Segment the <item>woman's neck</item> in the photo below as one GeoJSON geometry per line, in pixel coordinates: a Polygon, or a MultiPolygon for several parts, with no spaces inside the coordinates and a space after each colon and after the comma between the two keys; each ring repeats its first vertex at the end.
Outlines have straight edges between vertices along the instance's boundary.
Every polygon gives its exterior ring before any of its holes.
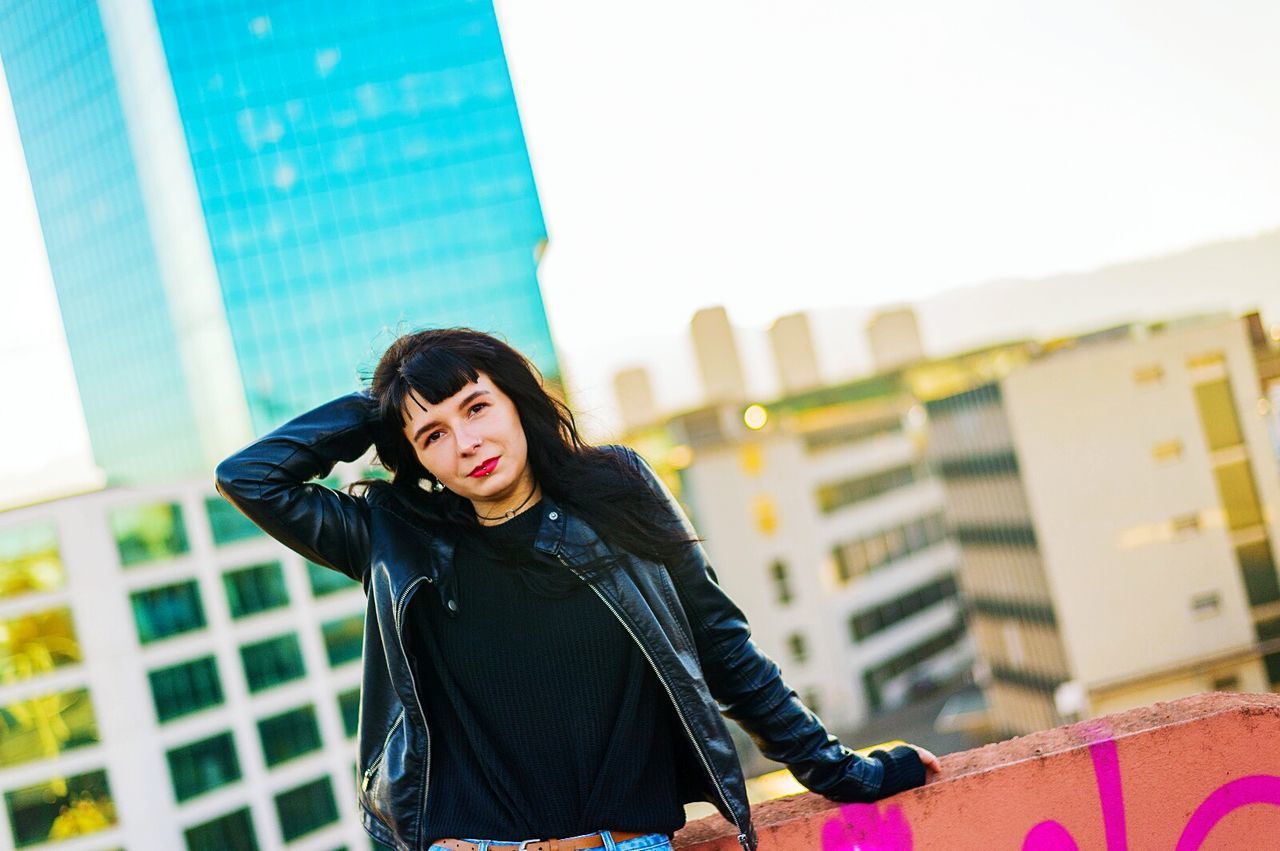
{"type": "Polygon", "coordinates": [[[506,499],[491,501],[472,501],[473,509],[480,525],[486,526],[499,525],[526,511],[539,501],[541,494],[540,486],[535,482],[531,482],[528,490],[524,490],[506,499]]]}

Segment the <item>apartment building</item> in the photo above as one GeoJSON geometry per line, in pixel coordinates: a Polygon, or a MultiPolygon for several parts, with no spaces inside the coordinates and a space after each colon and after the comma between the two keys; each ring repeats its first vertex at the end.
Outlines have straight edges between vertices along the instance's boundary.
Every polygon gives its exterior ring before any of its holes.
{"type": "Polygon", "coordinates": [[[929,462],[945,482],[947,523],[961,547],[960,583],[982,668],[989,673],[986,689],[992,724],[999,733],[1012,734],[1209,690],[1268,691],[1280,681],[1280,593],[1275,561],[1280,482],[1266,424],[1270,406],[1262,392],[1258,363],[1275,348],[1259,338],[1257,318],[1202,318],[1145,326],[1126,326],[1045,345],[1042,356],[997,380],[928,402],[929,462]]]}
{"type": "Polygon", "coordinates": [[[0,793],[0,847],[66,850],[124,848],[134,851],[371,848],[355,813],[355,746],[365,599],[359,586],[341,574],[307,562],[267,537],[213,491],[210,479],[159,487],[115,488],[0,513],[0,793]]]}

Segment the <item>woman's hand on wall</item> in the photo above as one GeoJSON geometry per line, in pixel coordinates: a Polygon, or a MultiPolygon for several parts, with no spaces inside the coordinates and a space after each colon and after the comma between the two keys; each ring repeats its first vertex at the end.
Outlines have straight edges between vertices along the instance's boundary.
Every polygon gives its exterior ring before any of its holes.
{"type": "Polygon", "coordinates": [[[926,768],[927,778],[932,776],[941,772],[941,766],[940,761],[936,755],[926,749],[919,746],[908,743],[906,745],[917,752],[926,768]]]}

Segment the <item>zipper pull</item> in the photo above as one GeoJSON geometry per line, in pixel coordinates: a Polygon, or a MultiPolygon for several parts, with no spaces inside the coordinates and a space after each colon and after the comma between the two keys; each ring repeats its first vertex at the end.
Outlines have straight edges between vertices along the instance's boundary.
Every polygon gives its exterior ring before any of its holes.
{"type": "Polygon", "coordinates": [[[747,834],[745,833],[739,833],[738,836],[738,840],[744,851],[752,851],[750,844],[748,843],[747,834]]]}

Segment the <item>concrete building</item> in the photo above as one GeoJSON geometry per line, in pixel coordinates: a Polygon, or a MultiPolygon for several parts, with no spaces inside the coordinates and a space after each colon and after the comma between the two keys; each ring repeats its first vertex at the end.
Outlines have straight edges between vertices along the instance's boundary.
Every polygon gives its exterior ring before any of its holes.
{"type": "Polygon", "coordinates": [[[355,741],[365,600],[359,585],[334,571],[308,563],[267,537],[215,493],[207,479],[168,486],[115,488],[0,513],[0,782],[5,804],[0,814],[0,847],[116,848],[142,851],[370,847],[355,812],[355,741]]]}
{"type": "Polygon", "coordinates": [[[779,317],[770,327],[768,333],[780,384],[784,394],[795,394],[816,388],[822,384],[822,377],[807,315],[802,312],[779,317]]]}
{"type": "Polygon", "coordinates": [[[867,322],[866,332],[875,370],[879,372],[894,370],[923,360],[925,356],[922,340],[915,311],[909,307],[880,311],[867,322]]]}
{"type": "Polygon", "coordinates": [[[632,436],[632,441],[671,473],[671,482],[690,510],[723,586],[747,613],[758,645],[781,665],[788,682],[832,726],[849,730],[876,712],[903,704],[914,690],[964,675],[973,657],[965,636],[953,573],[958,565],[958,550],[947,537],[943,522],[943,491],[923,460],[922,412],[899,379],[882,377],[823,389],[817,395],[778,399],[744,417],[742,405],[711,406],[674,416],[659,433],[632,436]]]}
{"type": "Polygon", "coordinates": [[[732,325],[724,308],[718,306],[698,310],[691,320],[690,331],[696,360],[704,391],[704,398],[710,403],[739,402],[747,397],[746,383],[732,325]]]}
{"type": "Polygon", "coordinates": [[[1280,482],[1266,430],[1258,367],[1259,347],[1247,319],[1211,319],[1118,328],[1046,345],[1043,356],[997,381],[929,402],[929,460],[945,480],[948,522],[962,548],[961,583],[978,652],[990,677],[986,689],[992,724],[999,733],[1025,733],[1059,723],[1210,690],[1268,691],[1280,684],[1280,587],[1274,555],[1279,526],[1280,482]]]}
{"type": "Polygon", "coordinates": [[[613,387],[624,429],[635,429],[652,423],[658,414],[649,372],[645,367],[633,367],[617,371],[613,378],[613,387]]]}
{"type": "Polygon", "coordinates": [[[895,709],[938,684],[967,679],[974,658],[954,580],[960,554],[945,525],[944,490],[927,462],[923,400],[945,396],[1006,375],[1033,356],[1031,344],[1011,343],[838,384],[823,385],[750,406],[744,401],[708,405],[671,416],[622,436],[652,462],[690,512],[722,584],[748,615],[756,642],[780,665],[788,682],[835,729],[852,730],[874,715],[895,709]]]}

